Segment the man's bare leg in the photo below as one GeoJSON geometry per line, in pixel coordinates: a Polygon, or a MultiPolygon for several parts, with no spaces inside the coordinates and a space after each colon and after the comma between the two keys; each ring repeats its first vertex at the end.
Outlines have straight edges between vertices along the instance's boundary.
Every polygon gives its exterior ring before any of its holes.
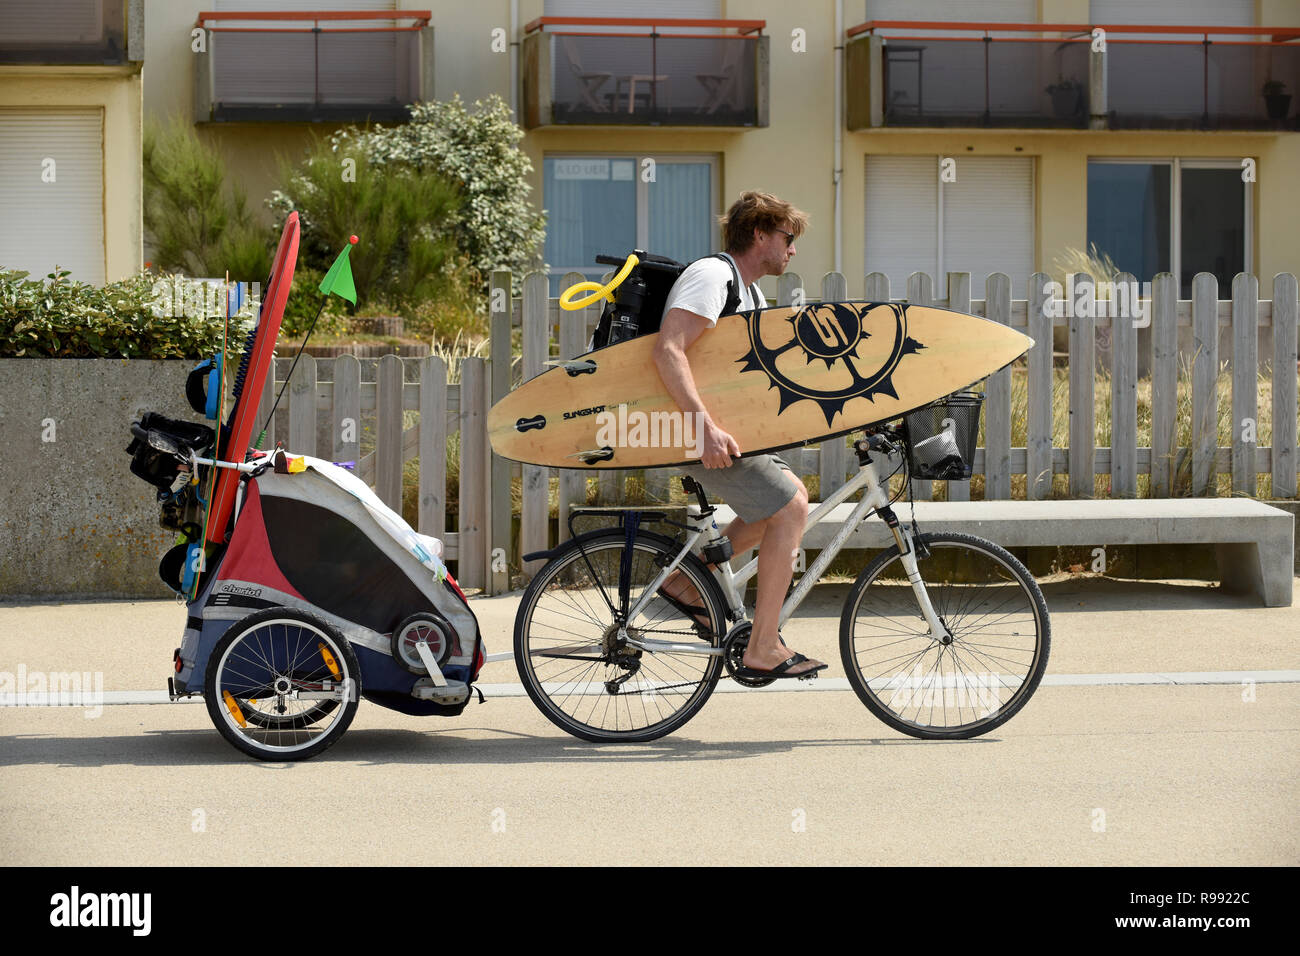
{"type": "MultiPolygon", "coordinates": [[[[769,670],[787,660],[793,654],[781,638],[777,627],[781,608],[793,575],[793,553],[802,537],[808,509],[807,491],[800,481],[795,497],[772,517],[750,524],[737,516],[722,533],[731,541],[735,554],[759,547],[758,591],[753,629],[743,662],[747,666],[769,670]]],[[[664,582],[663,591],[688,604],[697,604],[700,600],[698,593],[677,571],[664,582]]],[[[796,666],[792,672],[799,673],[823,662],[813,661],[796,666]]]]}
{"type": "MultiPolygon", "coordinates": [[[[779,511],[766,521],[759,547],[757,595],[752,633],[742,661],[745,666],[769,671],[793,655],[779,635],[778,626],[780,611],[793,576],[792,554],[802,537],[808,509],[807,494],[801,484],[795,497],[779,511]]],[[[792,668],[788,673],[797,674],[818,666],[823,662],[810,659],[792,668]]]]}

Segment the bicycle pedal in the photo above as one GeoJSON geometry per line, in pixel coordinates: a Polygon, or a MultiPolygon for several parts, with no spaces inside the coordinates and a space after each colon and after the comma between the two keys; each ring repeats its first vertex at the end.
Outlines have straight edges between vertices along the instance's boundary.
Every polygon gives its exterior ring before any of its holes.
{"type": "Polygon", "coordinates": [[[807,674],[797,676],[797,679],[803,681],[807,681],[816,679],[818,677],[819,671],[814,671],[807,674]]]}

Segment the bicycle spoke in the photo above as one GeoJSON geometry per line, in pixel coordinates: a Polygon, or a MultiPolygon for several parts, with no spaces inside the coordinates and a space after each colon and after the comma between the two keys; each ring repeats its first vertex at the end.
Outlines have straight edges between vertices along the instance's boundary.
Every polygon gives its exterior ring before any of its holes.
{"type": "Polygon", "coordinates": [[[1010,556],[996,546],[966,535],[928,535],[929,558],[917,563],[926,592],[945,630],[941,641],[932,638],[910,585],[900,582],[901,562],[897,554],[882,560],[870,577],[855,586],[854,604],[846,613],[841,652],[854,689],[872,711],[896,728],[917,736],[969,737],[997,726],[1019,709],[1035,688],[1046,662],[1047,622],[1036,583],[1010,556]]]}
{"type": "MultiPolygon", "coordinates": [[[[701,650],[716,646],[712,635],[702,639],[695,619],[653,594],[633,621],[623,622],[619,629],[599,593],[616,594],[625,538],[616,532],[599,540],[585,539],[580,552],[576,546],[544,567],[521,609],[515,661],[526,687],[547,716],[566,730],[589,739],[651,739],[689,717],[707,697],[722,662],[713,656],[640,648],[629,642],[641,640],[700,646],[701,650]],[[577,651],[587,660],[570,657],[577,651]]],[[[677,557],[658,543],[637,541],[629,565],[628,610],[643,598],[665,564],[660,561],[677,557]]],[[[706,584],[697,567],[687,573],[687,580],[701,595],[706,584]]],[[[706,617],[718,614],[706,608],[706,617]]]]}

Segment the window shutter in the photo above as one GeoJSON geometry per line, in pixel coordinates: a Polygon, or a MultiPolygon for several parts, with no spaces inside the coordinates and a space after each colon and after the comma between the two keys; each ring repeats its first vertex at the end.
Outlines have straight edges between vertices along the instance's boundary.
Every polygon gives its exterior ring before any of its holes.
{"type": "MultiPolygon", "coordinates": [[[[956,161],[956,181],[943,183],[944,223],[943,271],[971,272],[971,297],[984,299],[987,275],[994,272],[1005,272],[1012,280],[1013,297],[1026,298],[1029,278],[1034,270],[1034,202],[1033,159],[1028,157],[958,157],[956,161]]],[[[936,296],[943,296],[943,278],[936,276],[936,296]]]]}
{"type": "Polygon", "coordinates": [[[1026,157],[956,157],[956,181],[939,184],[938,156],[867,156],[866,171],[866,273],[879,271],[889,275],[892,298],[905,298],[907,278],[913,272],[926,272],[933,278],[936,298],[944,297],[946,272],[970,271],[972,298],[984,298],[987,274],[1000,271],[1010,275],[1015,292],[1023,297],[1034,265],[1034,202],[1033,159],[1026,157]],[[938,237],[940,195],[943,203],[942,247],[938,237]]]}
{"type": "Polygon", "coordinates": [[[0,229],[0,267],[28,271],[32,278],[42,278],[57,266],[69,269],[74,279],[97,284],[105,282],[105,246],[104,241],[102,115],[100,110],[44,110],[38,111],[0,110],[0,204],[8,228],[0,229]],[[54,182],[42,181],[47,160],[53,160],[54,182]]]}
{"type": "Polygon", "coordinates": [[[101,39],[104,31],[103,4],[94,0],[43,0],[43,2],[18,4],[0,3],[0,33],[7,45],[96,42],[101,39]]]}
{"type": "MultiPolygon", "coordinates": [[[[670,18],[718,19],[722,17],[722,0],[657,0],[651,8],[641,0],[544,0],[544,16],[583,17],[626,17],[645,18],[649,16],[670,18]]],[[[745,16],[734,12],[732,16],[745,16]]]]}
{"type": "Polygon", "coordinates": [[[866,158],[865,219],[866,273],[883,272],[889,277],[891,298],[905,298],[908,275],[921,270],[933,276],[937,269],[937,230],[938,164],[935,156],[895,156],[871,155],[866,158]]]}
{"type": "Polygon", "coordinates": [[[1091,0],[1089,14],[1092,23],[1121,25],[1128,24],[1219,26],[1252,26],[1256,24],[1255,11],[1255,0],[1091,0]]]}

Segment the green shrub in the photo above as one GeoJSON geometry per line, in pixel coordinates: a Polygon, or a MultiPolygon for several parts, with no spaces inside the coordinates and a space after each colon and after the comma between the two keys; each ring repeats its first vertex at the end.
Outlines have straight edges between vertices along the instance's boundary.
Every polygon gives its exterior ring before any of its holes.
{"type": "MultiPolygon", "coordinates": [[[[287,188],[275,192],[269,204],[282,216],[297,210],[302,228],[298,268],[324,274],[353,233],[361,239],[349,255],[359,302],[379,300],[401,304],[411,304],[444,295],[458,284],[453,276],[458,267],[455,240],[448,229],[460,201],[456,185],[438,173],[421,173],[401,165],[373,166],[365,154],[350,150],[335,151],[328,143],[316,141],[298,167],[284,165],[281,176],[287,188]]],[[[302,296],[311,317],[319,301],[318,294],[302,296]]]]}
{"type": "Polygon", "coordinates": [[[336,150],[357,149],[378,166],[408,166],[422,173],[436,172],[461,185],[464,200],[451,223],[460,250],[484,280],[493,269],[512,269],[517,275],[540,265],[540,252],[545,234],[545,215],[529,203],[531,163],[526,153],[516,146],[525,133],[512,121],[508,105],[496,94],[467,109],[457,94],[451,101],[419,103],[412,106],[408,124],[364,129],[346,128],[334,134],[330,141],[336,150]]]}
{"type": "MultiPolygon", "coordinates": [[[[0,357],[116,357],[152,359],[208,357],[219,351],[223,327],[220,310],[191,315],[173,315],[171,285],[184,277],[161,277],[145,273],[99,287],[70,279],[68,270],[58,270],[45,281],[29,279],[25,271],[0,271],[0,357]]],[[[232,336],[245,329],[253,311],[247,305],[232,324],[232,336]]]]}
{"type": "Polygon", "coordinates": [[[153,250],[152,262],[159,269],[184,272],[199,277],[220,277],[227,272],[238,281],[266,281],[275,237],[255,222],[242,189],[234,182],[227,183],[224,160],[218,151],[200,141],[191,124],[175,116],[168,124],[146,121],[142,146],[143,174],[143,218],[146,237],[153,250]]]}

